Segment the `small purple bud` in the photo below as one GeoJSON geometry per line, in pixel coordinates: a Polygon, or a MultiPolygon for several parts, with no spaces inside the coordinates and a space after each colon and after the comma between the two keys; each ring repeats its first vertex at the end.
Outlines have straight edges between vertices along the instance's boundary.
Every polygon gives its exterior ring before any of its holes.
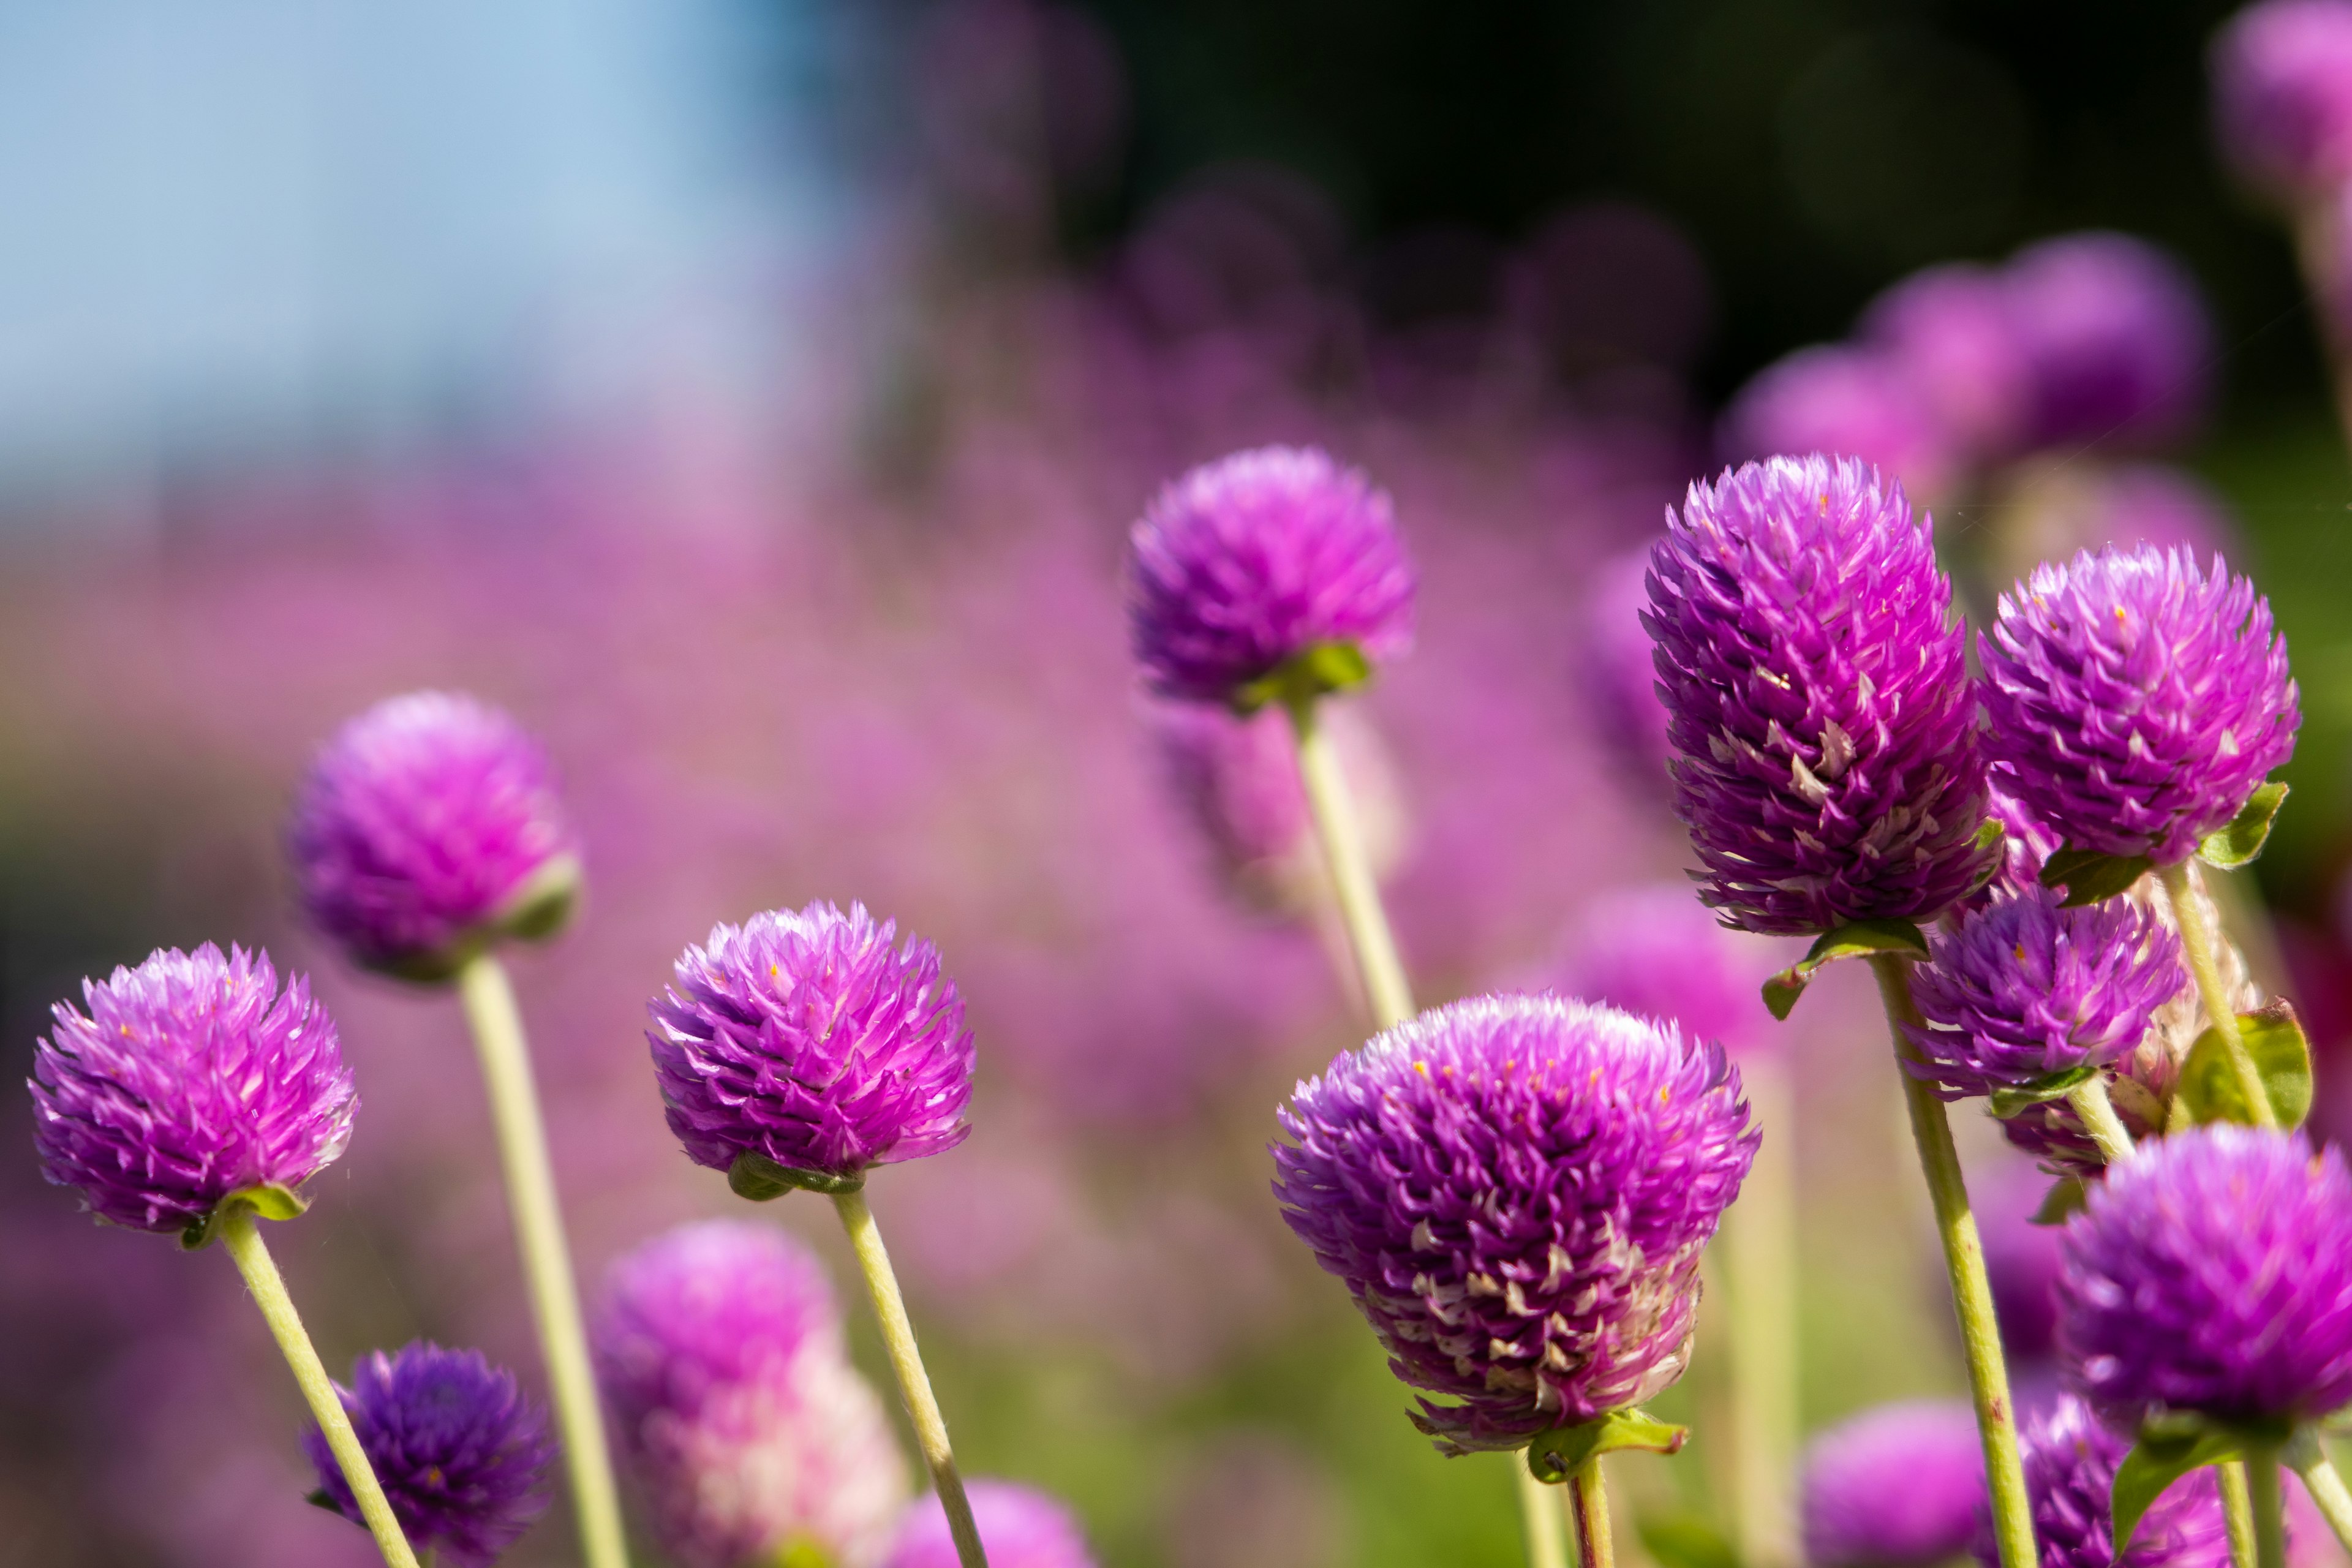
{"type": "MultiPolygon", "coordinates": [[[[419,1551],[436,1551],[457,1568],[485,1568],[508,1549],[549,1506],[549,1471],[557,1452],[543,1409],[524,1395],[512,1373],[493,1366],[479,1352],[449,1350],[418,1340],[390,1354],[375,1351],[355,1363],[352,1386],[337,1390],[404,1535],[419,1551]]],[[[302,1443],[328,1502],[355,1524],[365,1521],[323,1434],[314,1426],[304,1431],[302,1443]]]]}
{"type": "Polygon", "coordinates": [[[116,1225],[163,1234],[198,1235],[224,1198],[257,1187],[297,1189],[343,1152],[359,1100],[331,1017],[298,975],[281,992],[267,953],[206,944],[191,953],[159,949],[135,970],[118,967],[106,982],[83,982],[87,1016],[65,1001],[55,1005],[53,1033],[37,1043],[31,1089],[36,1119],[35,1140],[48,1182],[79,1190],[91,1212],[116,1225]]]}
{"type": "Polygon", "coordinates": [[[2216,558],[2209,574],[2189,554],[2143,546],[2043,565],[2000,599],[1996,625],[1979,638],[1991,754],[2007,787],[2070,847],[2174,865],[2195,852],[2203,837],[2231,822],[2269,773],[2290,757],[2300,715],[2284,640],[2274,635],[2268,602],[2216,558]]]}
{"type": "Polygon", "coordinates": [[[2029,381],[2023,350],[2011,316],[2007,292],[1999,275],[1978,266],[1953,264],[1927,268],[1894,285],[1865,309],[1859,335],[1886,358],[1938,423],[1948,446],[1975,462],[2005,456],[2016,446],[2029,381]]]}
{"type": "Polygon", "coordinates": [[[2037,447],[2150,448],[2179,439],[2195,427],[2204,406],[2212,328],[2193,279],[2168,254],[2122,234],[2094,232],[2063,237],[2027,248],[2011,260],[2003,273],[2010,310],[2028,373],[2027,442],[2037,447]]]}
{"type": "MultiPolygon", "coordinates": [[[[2111,1500],[2115,1472],[2131,1447],[2131,1440],[2102,1425],[2085,1403],[2071,1394],[2062,1394],[2046,1411],[2024,1424],[2020,1445],[2042,1568],[2225,1568],[2231,1560],[2226,1521],[2214,1469],[2200,1468],[2172,1483],[2145,1513],[2118,1564],[2113,1547],[2111,1500]]],[[[2000,1559],[1988,1505],[1980,1515],[1974,1552],[1985,1568],[1999,1568],[2000,1559]]]]}
{"type": "Polygon", "coordinates": [[[961,998],[933,946],[913,936],[895,949],[896,922],[877,924],[861,904],[847,912],[821,900],[803,910],[762,912],[739,926],[722,924],[677,961],[673,986],[648,1005],[655,1025],[647,1036],[669,1126],[695,1163],[737,1175],[746,1155],[824,1186],[856,1184],[869,1166],[937,1154],[963,1142],[976,1054],[961,998]]]}
{"type": "Polygon", "coordinates": [[[1932,1400],[1884,1405],[1866,1411],[1813,1437],[1801,1462],[1800,1510],[1805,1557],[1810,1568],[1932,1568],[1968,1550],[1975,1536],[1977,1510],[1985,1493],[1982,1444],[1972,1410],[1962,1402],[1932,1400]]]}
{"type": "Polygon", "coordinates": [[[1948,581],[1937,565],[1927,526],[1915,519],[1902,489],[1858,461],[1814,456],[1752,463],[1692,490],[1653,556],[1651,629],[1675,751],[1675,805],[1705,867],[1700,897],[1738,927],[1769,934],[1812,934],[1858,921],[1927,919],[1953,904],[1991,874],[1998,851],[1979,837],[1986,798],[1975,708],[1948,581]]]}
{"type": "Polygon", "coordinates": [[[1374,668],[1409,650],[1412,634],[1414,576],[1395,527],[1391,500],[1358,470],[1343,468],[1319,450],[1273,447],[1245,451],[1193,469],[1163,488],[1133,530],[1129,607],[1132,648],[1150,689],[1165,698],[1228,704],[1246,703],[1249,688],[1324,647],[1343,647],[1374,668]]]}
{"type": "Polygon", "coordinates": [[[2323,1417],[2352,1401],[2352,1180],[2333,1146],[2315,1154],[2302,1135],[2214,1123],[2154,1140],[2090,1188],[2087,1207],[2066,1223],[2062,1239],[2060,1341],[2076,1386],[2110,1421],[2129,1431],[2152,1411],[2192,1412],[2223,1422],[2302,1422],[2323,1417]]]}
{"type": "Polygon", "coordinates": [[[2291,205],[2330,194],[2352,174],[2352,6],[2342,0],[2266,0],[2240,11],[2215,37],[2210,58],[2217,125],[2223,150],[2242,177],[2291,205]]]}
{"type": "Polygon", "coordinates": [[[312,921],[362,965],[418,979],[446,978],[470,953],[500,936],[541,937],[562,927],[576,901],[581,878],[579,845],[556,795],[552,769],[541,747],[506,714],[466,696],[425,690],[383,701],[345,724],[320,753],[298,799],[289,838],[304,905],[312,921]]]}
{"type": "Polygon", "coordinates": [[[1289,1226],[1347,1286],[1407,1384],[1461,1403],[1423,1401],[1414,1423],[1446,1452],[1520,1447],[1542,1433],[1645,1400],[1681,1376],[1696,1315],[1697,1255],[1742,1182],[1759,1140],[1723,1049],[1617,1010],[1546,994],[1477,997],[1430,1011],[1336,1058],[1322,1077],[1299,1085],[1279,1121],[1297,1146],[1275,1145],[1276,1191],[1289,1226]]]}
{"type": "Polygon", "coordinates": [[[1722,455],[1737,462],[1785,453],[1832,452],[1856,457],[1919,495],[1941,496],[1958,476],[1962,459],[1931,405],[1892,356],[1870,347],[1832,343],[1803,349],[1764,369],[1736,396],[1724,420],[1722,455]]]}
{"type": "MultiPolygon", "coordinates": [[[[991,1479],[974,1479],[966,1491],[991,1568],[1095,1568],[1095,1561],[1071,1512],[1055,1499],[1034,1489],[991,1479]]],[[[959,1560],[945,1514],[935,1494],[927,1493],[910,1508],[884,1568],[958,1568],[959,1560]]]]}

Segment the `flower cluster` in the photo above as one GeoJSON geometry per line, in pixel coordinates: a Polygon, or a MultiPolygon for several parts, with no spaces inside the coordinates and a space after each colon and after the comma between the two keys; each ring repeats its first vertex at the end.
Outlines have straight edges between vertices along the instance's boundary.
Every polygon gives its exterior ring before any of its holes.
{"type": "MultiPolygon", "coordinates": [[[[2113,1542],[2112,1496],[2115,1473],[2131,1446],[2128,1438],[2101,1423],[2089,1405],[2072,1394],[2062,1394],[2048,1409],[2028,1423],[2021,1433],[2021,1449],[2042,1568],[2223,1568],[2231,1559],[2219,1482],[2211,1470],[2200,1470],[2175,1482],[2155,1500],[2134,1531],[2130,1546],[2118,1559],[2113,1542]]],[[[1987,1518],[1974,1542],[1975,1556],[1987,1568],[1999,1568],[1999,1551],[1987,1518]]]]}

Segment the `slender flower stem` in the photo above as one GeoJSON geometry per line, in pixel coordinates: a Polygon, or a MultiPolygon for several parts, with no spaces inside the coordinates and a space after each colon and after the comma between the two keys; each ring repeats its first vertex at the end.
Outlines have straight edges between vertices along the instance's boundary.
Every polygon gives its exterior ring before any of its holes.
{"type": "Polygon", "coordinates": [[[1297,743],[1301,779],[1377,1028],[1386,1029],[1413,1015],[1411,989],[1381,900],[1378,885],[1366,855],[1350,793],[1326,730],[1318,723],[1315,701],[1310,698],[1287,704],[1297,743]]]}
{"type": "Polygon", "coordinates": [[[2332,296],[2336,291],[2331,281],[2340,259],[2335,256],[2329,201],[2307,201],[2296,214],[2294,227],[2296,253],[2305,287],[2318,315],[2322,342],[2327,353],[2339,421],[2347,442],[2352,446],[2352,344],[2347,344],[2332,296]]]}
{"type": "Polygon", "coordinates": [[[2247,1468],[2242,1461],[2231,1460],[2216,1466],[2233,1568],[2255,1568],[2256,1533],[2247,1468]]]}
{"type": "Polygon", "coordinates": [[[832,1194],[865,1279],[882,1333],[884,1344],[949,1525],[962,1568],[986,1568],[986,1559],[964,1487],[952,1455],[944,1419],[933,1393],[887,1253],[862,1189],[832,1194]]]}
{"type": "Polygon", "coordinates": [[[417,1568],[417,1563],[345,1410],[257,1228],[252,1211],[243,1204],[230,1204],[216,1221],[215,1234],[236,1264],[289,1364],[389,1568],[417,1568]]]}
{"type": "Polygon", "coordinates": [[[502,964],[487,952],[468,960],[457,973],[458,990],[474,1038],[493,1117],[507,1193],[563,1445],[580,1540],[587,1568],[626,1568],[625,1537],[546,1136],[520,1010],[502,964]]]}
{"type": "Polygon", "coordinates": [[[2162,868],[2159,876],[2172,908],[2186,957],[2211,1023],[2223,1042],[2244,1098],[2259,1126],[2277,1127],[2277,1120],[2265,1086],[2241,1032],[2234,1002],[2220,972],[2217,952],[2218,933],[2207,920],[2207,907],[2191,884],[2188,861],[2162,868]]]}
{"type": "Polygon", "coordinates": [[[1889,1018],[1914,1140],[1930,1195],[1949,1281],[1985,1458],[2000,1568],[2034,1568],[2038,1562],[2007,1373],[1982,1250],[1945,1108],[1927,1083],[1901,1066],[1916,1057],[1901,1026],[1924,1024],[1908,987],[1907,960],[1884,952],[1870,959],[1889,1018]]]}
{"type": "Polygon", "coordinates": [[[1742,1082],[1755,1121],[1767,1130],[1735,1205],[1726,1211],[1719,1235],[1729,1273],[1729,1390],[1732,1484],[1740,1561],[1748,1568],[1780,1568],[1794,1560],[1787,1503],[1798,1430],[1798,1389],[1794,1150],[1789,1135],[1795,1125],[1788,1075],[1782,1063],[1759,1053],[1741,1063],[1742,1082]]]}
{"type": "Polygon", "coordinates": [[[2066,1098],[2098,1149],[2105,1165],[2115,1165],[2130,1159],[2137,1147],[2128,1131],[2114,1109],[2103,1077],[2095,1077],[2067,1092],[2066,1098]]]}
{"type": "Polygon", "coordinates": [[[2278,1450],[2274,1446],[2251,1449],[2245,1461],[2255,1537],[2256,1568],[2285,1568],[2284,1496],[2278,1450]]]}
{"type": "Polygon", "coordinates": [[[1579,1544],[1579,1568],[1613,1568],[1613,1545],[1605,1482],[1600,1456],[1588,1459],[1571,1477],[1568,1483],[1579,1544]]]}
{"type": "MultiPolygon", "coordinates": [[[[1569,1568],[1562,1529],[1560,1489],[1538,1480],[1523,1461],[1514,1463],[1528,1568],[1569,1568]]],[[[1521,1460],[1522,1456],[1513,1455],[1514,1461],[1521,1460]]]]}
{"type": "Polygon", "coordinates": [[[2352,1552],[2352,1495],[2315,1435],[2305,1432],[2289,1447],[2287,1460],[2304,1479],[2308,1493],[2346,1551],[2352,1552]]]}

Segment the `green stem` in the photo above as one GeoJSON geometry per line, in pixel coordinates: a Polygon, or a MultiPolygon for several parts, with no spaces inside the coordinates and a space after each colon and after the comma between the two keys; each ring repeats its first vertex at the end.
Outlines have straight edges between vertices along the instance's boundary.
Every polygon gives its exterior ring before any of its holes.
{"type": "Polygon", "coordinates": [[[2251,1447],[2245,1460],[2255,1538],[2256,1568],[2285,1568],[2284,1497],[2278,1451],[2275,1447],[2251,1447]]]}
{"type": "Polygon", "coordinates": [[[1529,1568],[1568,1568],[1564,1518],[1558,1489],[1537,1479],[1526,1463],[1522,1452],[1509,1456],[1515,1472],[1529,1568]]]}
{"type": "Polygon", "coordinates": [[[1740,1190],[1740,1201],[1726,1212],[1719,1235],[1729,1273],[1730,1426],[1734,1514],[1742,1563],[1748,1568],[1777,1568],[1794,1560],[1787,1508],[1799,1425],[1797,1331],[1793,1114],[1788,1074],[1781,1063],[1759,1055],[1742,1061],[1742,1081],[1755,1122],[1767,1131],[1740,1190]]]}
{"type": "MultiPolygon", "coordinates": [[[[1981,1247],[1943,1102],[1926,1083],[1897,1062],[1922,1172],[1929,1190],[1949,1282],[1983,1447],[2000,1568],[2035,1568],[2038,1563],[2008,1380],[1981,1247]]],[[[1871,956],[1899,1059],[1916,1059],[1902,1025],[1924,1023],[1911,995],[1906,958],[1882,952],[1871,956]]]]}
{"type": "Polygon", "coordinates": [[[2113,1108],[2103,1076],[2096,1076],[2067,1092],[2066,1098],[2100,1152],[2103,1163],[2113,1166],[2131,1158],[2136,1146],[2129,1131],[2113,1108]]]}
{"type": "Polygon", "coordinates": [[[2339,422],[2348,446],[2352,446],[2352,344],[2347,344],[2327,297],[2334,291],[2339,258],[2333,254],[2333,202],[2323,200],[2306,203],[2296,215],[2293,231],[2304,281],[2320,319],[2321,336],[2328,357],[2339,422]]]}
{"type": "Polygon", "coordinates": [[[1376,1026],[1383,1030],[1409,1019],[1414,1012],[1410,987],[1365,850],[1350,793],[1326,729],[1318,723],[1315,700],[1304,699],[1289,704],[1302,783],[1376,1026]]]}
{"type": "Polygon", "coordinates": [[[215,1234],[242,1275],[320,1428],[386,1563],[392,1568],[417,1568],[417,1563],[357,1435],[257,1230],[252,1210],[242,1203],[228,1204],[216,1221],[215,1234]]]}
{"type": "Polygon", "coordinates": [[[588,1568],[626,1568],[625,1531],[537,1091],[519,1007],[502,964],[487,952],[467,961],[457,972],[457,987],[475,1042],[495,1127],[508,1198],[563,1446],[582,1548],[588,1568]]]}
{"type": "Polygon", "coordinates": [[[855,1253],[878,1321],[886,1350],[949,1525],[962,1568],[986,1568],[986,1559],[964,1487],[950,1449],[947,1429],[924,1365],[895,1275],[874,1217],[861,1189],[834,1194],[834,1201],[855,1253]]]}
{"type": "Polygon", "coordinates": [[[2307,1492],[2346,1551],[2352,1552],[2352,1496],[2315,1434],[2305,1431],[2289,1447],[2287,1460],[2304,1479],[2307,1492]]]}
{"type": "Polygon", "coordinates": [[[2233,1568],[2255,1568],[2256,1531],[2247,1468],[2242,1461],[2231,1460],[2216,1466],[2233,1568]]]}
{"type": "Polygon", "coordinates": [[[2206,919],[2206,907],[2191,885],[2189,861],[2164,867],[2158,874],[2173,911],[2187,960],[2214,1029],[2223,1042],[2242,1093],[2260,1127],[2277,1127],[2277,1120],[2263,1078],[2242,1036],[2235,1003],[2219,970],[2217,946],[2219,936],[2206,919]]]}
{"type": "Polygon", "coordinates": [[[1588,1459],[1571,1477],[1568,1484],[1579,1545],[1579,1568],[1613,1568],[1613,1542],[1601,1456],[1588,1459]]]}

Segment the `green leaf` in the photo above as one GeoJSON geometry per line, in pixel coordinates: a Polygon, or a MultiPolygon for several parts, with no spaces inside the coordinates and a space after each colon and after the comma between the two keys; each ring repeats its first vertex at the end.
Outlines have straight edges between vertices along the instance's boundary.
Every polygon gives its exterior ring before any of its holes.
{"type": "Polygon", "coordinates": [[[1264,677],[1237,689],[1231,705],[1245,716],[1273,703],[1294,705],[1364,683],[1373,672],[1370,662],[1359,645],[1351,641],[1326,641],[1311,645],[1264,677]]]}
{"type": "Polygon", "coordinates": [[[2111,1491],[2111,1525],[2115,1561],[2120,1563],[2147,1511],[2172,1483],[2197,1468],[2239,1458],[2243,1445],[2240,1435],[2231,1429],[2199,1424],[2161,1431],[2152,1423],[2143,1428],[2138,1440],[2116,1470],[2111,1491]]]}
{"type": "Polygon", "coordinates": [[[329,1491],[320,1487],[306,1494],[303,1500],[311,1506],[341,1515],[341,1506],[329,1491]]]}
{"type": "Polygon", "coordinates": [[[235,1205],[251,1209],[258,1218],[279,1221],[299,1217],[309,1207],[309,1200],[290,1188],[276,1184],[261,1184],[234,1191],[223,1197],[211,1212],[184,1229],[180,1239],[184,1249],[196,1250],[207,1246],[213,1238],[221,1217],[235,1205]]]}
{"type": "Polygon", "coordinates": [[[2087,1200],[2086,1185],[2075,1176],[2058,1179],[2030,1222],[2038,1226],[2054,1226],[2062,1224],[2071,1215],[2084,1207],[2087,1200]]]}
{"type": "Polygon", "coordinates": [[[1664,1513],[1644,1512],[1637,1517],[1636,1532],[1651,1558],[1663,1568],[1742,1568],[1737,1550],[1710,1521],[1685,1510],[1664,1513]]]}
{"type": "Polygon", "coordinates": [[[2077,907],[2124,893],[2152,868],[2153,862],[2147,857],[2116,857],[2088,849],[2064,847],[2053,854],[2045,862],[2038,879],[2043,888],[2067,887],[2068,894],[2063,901],[2064,907],[2077,907]]]}
{"type": "Polygon", "coordinates": [[[2033,1106],[2063,1097],[2075,1088],[2097,1076],[2099,1068],[2085,1064],[2033,1079],[2023,1085],[2007,1087],[1994,1091],[1990,1097],[1990,1112],[1997,1119],[2007,1120],[2033,1106]]]}
{"type": "Polygon", "coordinates": [[[1611,1451],[1637,1449],[1665,1454],[1677,1453],[1689,1436],[1687,1428],[1662,1422],[1635,1407],[1615,1409],[1582,1425],[1551,1429],[1534,1439],[1526,1453],[1529,1470],[1538,1480],[1549,1483],[1565,1482],[1590,1459],[1611,1451]]]}
{"type": "Polygon", "coordinates": [[[768,1202],[796,1189],[827,1194],[856,1192],[864,1185],[863,1174],[844,1177],[828,1173],[786,1167],[757,1152],[748,1152],[739,1154],[729,1169],[728,1180],[730,1189],[738,1195],[755,1202],[768,1202]]]}
{"type": "Polygon", "coordinates": [[[2288,793],[2288,784],[2273,781],[2258,787],[2232,821],[2201,839],[2197,857],[2213,867],[2227,869],[2240,868],[2254,860],[2263,850],[2276,815],[2288,793]]]}
{"type": "MultiPolygon", "coordinates": [[[[2283,1128],[2300,1126],[2310,1110],[2313,1096],[2309,1047],[2292,1004],[2279,999],[2256,1011],[2239,1014],[2240,1033],[2267,1091],[2273,1110],[2283,1128]]],[[[2176,1095],[2196,1123],[2224,1121],[2252,1125],[2253,1117],[2243,1095],[2226,1045],[2217,1029],[2209,1028],[2198,1037],[2186,1058],[2176,1095]]]]}
{"type": "Polygon", "coordinates": [[[1820,968],[1832,961],[1883,952],[1906,952],[1922,958],[1928,952],[1926,940],[1916,922],[1896,920],[1855,922],[1824,932],[1798,963],[1771,976],[1763,985],[1763,1001],[1775,1018],[1784,1021],[1820,968]]]}

